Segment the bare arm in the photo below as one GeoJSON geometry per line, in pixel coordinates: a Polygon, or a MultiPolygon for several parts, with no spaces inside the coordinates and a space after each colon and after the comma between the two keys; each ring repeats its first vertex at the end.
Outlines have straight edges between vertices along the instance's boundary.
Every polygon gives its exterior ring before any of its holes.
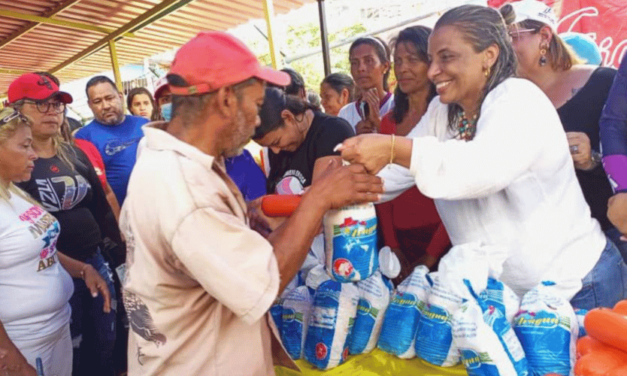
{"type": "Polygon", "coordinates": [[[2,323],[0,321],[0,370],[4,370],[7,375],[36,376],[36,372],[35,368],[28,364],[28,362],[19,350],[10,339],[7,334],[2,323]]]}
{"type": "Polygon", "coordinates": [[[110,186],[108,181],[104,187],[103,186],[106,197],[106,198],[117,221],[119,222],[120,211],[120,207],[116,197],[110,186]]]}
{"type": "Polygon", "coordinates": [[[109,313],[111,309],[111,299],[107,284],[97,271],[89,264],[87,264],[69,257],[59,252],[57,252],[60,263],[73,278],[83,278],[93,297],[97,297],[99,291],[102,293],[104,301],[103,311],[109,313]]]}

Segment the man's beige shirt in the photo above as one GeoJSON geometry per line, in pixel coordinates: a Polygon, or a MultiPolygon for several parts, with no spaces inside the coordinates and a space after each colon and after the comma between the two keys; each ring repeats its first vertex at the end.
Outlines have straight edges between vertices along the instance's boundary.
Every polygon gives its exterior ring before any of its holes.
{"type": "Polygon", "coordinates": [[[137,162],[130,179],[127,196],[123,206],[120,225],[127,240],[127,269],[124,284],[124,301],[130,320],[128,359],[130,376],[163,375],[187,376],[210,375],[273,375],[271,334],[266,313],[277,295],[279,286],[278,265],[271,245],[247,225],[246,207],[240,192],[214,158],[162,131],[163,123],[154,123],[144,128],[145,135],[137,162]]]}

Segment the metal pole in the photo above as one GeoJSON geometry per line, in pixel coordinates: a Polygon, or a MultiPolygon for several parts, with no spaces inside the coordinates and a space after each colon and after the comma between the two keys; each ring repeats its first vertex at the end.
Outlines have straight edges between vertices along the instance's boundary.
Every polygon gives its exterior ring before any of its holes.
{"type": "Polygon", "coordinates": [[[269,46],[272,65],[273,69],[278,69],[279,62],[278,55],[278,51],[274,40],[273,27],[274,10],[273,5],[273,0],[263,0],[263,7],[267,30],[267,37],[269,46]]]}
{"type": "Polygon", "coordinates": [[[111,40],[108,42],[109,46],[112,68],[114,74],[115,82],[119,92],[123,93],[123,87],[119,64],[118,60],[116,47],[115,45],[115,41],[111,40]]]}
{"type": "Polygon", "coordinates": [[[326,21],[324,0],[317,0],[318,2],[319,18],[321,38],[321,42],[323,61],[324,67],[325,77],[331,74],[330,52],[329,48],[327,26],[326,21]]]}

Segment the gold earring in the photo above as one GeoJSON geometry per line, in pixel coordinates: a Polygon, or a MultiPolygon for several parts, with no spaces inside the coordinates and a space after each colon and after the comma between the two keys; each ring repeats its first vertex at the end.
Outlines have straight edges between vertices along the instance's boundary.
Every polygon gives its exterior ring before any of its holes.
{"type": "Polygon", "coordinates": [[[547,49],[543,47],[540,52],[541,56],[539,60],[540,67],[541,66],[543,66],[547,64],[547,60],[546,56],[547,52],[547,49]]]}
{"type": "Polygon", "coordinates": [[[487,67],[484,71],[485,76],[486,78],[490,76],[491,71],[491,67],[487,67]]]}

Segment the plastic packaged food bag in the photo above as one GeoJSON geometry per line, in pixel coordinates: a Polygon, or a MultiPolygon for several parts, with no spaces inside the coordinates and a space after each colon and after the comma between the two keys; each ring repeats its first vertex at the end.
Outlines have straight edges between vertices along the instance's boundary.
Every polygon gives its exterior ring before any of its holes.
{"type": "MultiPolygon", "coordinates": [[[[475,301],[465,301],[453,315],[453,337],[469,376],[522,376],[527,375],[526,369],[518,373],[502,344],[502,340],[493,329],[485,320],[484,312],[475,301]]],[[[520,352],[516,354],[519,359],[524,359],[524,353],[511,327],[509,327],[509,340],[515,340],[520,352]]],[[[501,311],[495,310],[494,311],[500,315],[501,311]]],[[[503,322],[507,322],[503,316],[503,322]]]]}
{"type": "Polygon", "coordinates": [[[515,316],[518,312],[520,307],[520,300],[514,291],[502,282],[496,279],[490,277],[488,280],[486,289],[479,294],[479,298],[487,302],[488,305],[491,305],[500,310],[506,317],[509,323],[512,324],[515,316]]]}
{"type": "Polygon", "coordinates": [[[325,245],[326,265],[333,279],[342,282],[355,282],[366,279],[371,276],[378,267],[377,230],[377,221],[375,209],[372,203],[349,206],[327,212],[323,221],[325,245]]]}
{"type": "Polygon", "coordinates": [[[524,349],[529,365],[530,375],[544,375],[549,374],[570,375],[576,359],[576,342],[579,332],[577,320],[573,309],[567,301],[556,293],[553,282],[543,282],[524,295],[519,313],[515,317],[514,329],[524,349]]]}
{"type": "Polygon", "coordinates": [[[333,280],[329,280],[321,283],[316,291],[305,342],[305,359],[317,368],[324,370],[333,368],[344,362],[348,354],[348,342],[356,314],[359,297],[359,290],[353,283],[341,283],[333,280]]]}
{"type": "Polygon", "coordinates": [[[399,285],[385,314],[379,339],[378,347],[384,351],[404,359],[416,357],[414,343],[417,329],[421,316],[420,312],[428,297],[431,286],[427,278],[428,268],[424,266],[418,266],[408,278],[407,278],[399,285]]]}
{"type": "Polygon", "coordinates": [[[465,279],[465,283],[474,299],[464,302],[460,308],[454,314],[453,325],[454,341],[460,353],[462,362],[467,369],[470,376],[528,376],[528,364],[522,346],[513,329],[502,310],[497,308],[475,293],[470,283],[465,279]]]}
{"type": "Polygon", "coordinates": [[[284,298],[283,302],[281,336],[283,344],[289,355],[294,359],[300,359],[302,356],[307,329],[308,322],[313,302],[313,297],[310,292],[308,287],[304,286],[300,286],[293,290],[284,298]]]}
{"type": "Polygon", "coordinates": [[[277,297],[270,308],[270,314],[274,322],[276,327],[279,332],[281,331],[282,325],[283,306],[282,306],[284,299],[293,289],[297,287],[299,277],[295,276],[293,280],[288,284],[281,295],[277,297]]]}
{"type": "Polygon", "coordinates": [[[331,278],[327,272],[324,265],[319,265],[312,268],[307,275],[305,285],[310,288],[310,292],[315,295],[315,292],[318,288],[320,284],[331,279],[331,278]]]}
{"type": "Polygon", "coordinates": [[[433,285],[418,328],[415,345],[417,356],[434,365],[446,367],[453,366],[460,363],[460,355],[453,342],[452,329],[452,315],[460,306],[464,299],[469,300],[473,298],[464,282],[465,279],[480,292],[486,289],[490,267],[487,255],[486,248],[477,243],[469,243],[453,247],[440,261],[439,271],[430,275],[433,285]]]}
{"type": "Polygon", "coordinates": [[[370,352],[376,347],[384,317],[387,308],[390,302],[390,291],[383,278],[380,272],[376,271],[371,277],[363,281],[357,283],[360,294],[356,317],[349,343],[349,350],[350,354],[358,354],[370,352]]]}

